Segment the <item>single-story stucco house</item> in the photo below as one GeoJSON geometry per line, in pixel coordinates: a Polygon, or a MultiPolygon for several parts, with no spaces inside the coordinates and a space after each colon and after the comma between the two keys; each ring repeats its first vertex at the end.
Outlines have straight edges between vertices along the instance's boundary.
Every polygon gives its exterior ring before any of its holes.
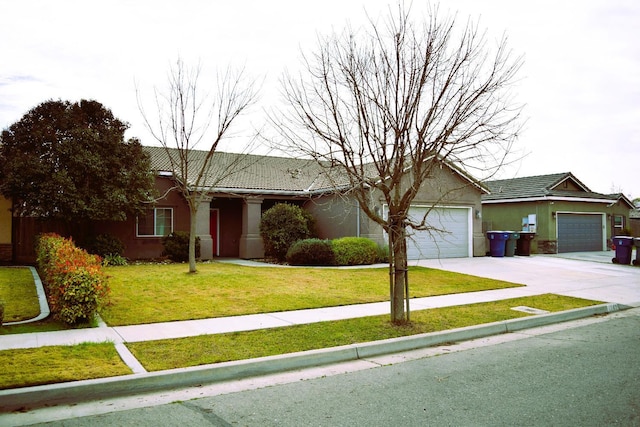
{"type": "MultiPolygon", "coordinates": [[[[344,194],[335,194],[336,179],[329,176],[326,168],[322,168],[313,160],[270,156],[244,155],[229,153],[215,153],[214,162],[219,165],[235,164],[237,171],[220,179],[213,176],[204,186],[207,196],[198,211],[197,232],[201,240],[201,255],[203,259],[218,257],[260,258],[264,256],[259,226],[262,213],[278,202],[287,202],[301,206],[314,216],[319,237],[329,239],[347,236],[367,237],[383,245],[386,240],[382,228],[364,215],[355,200],[344,194]]],[[[422,190],[415,199],[412,215],[418,216],[428,207],[439,200],[438,207],[432,214],[433,220],[450,232],[445,235],[424,232],[414,233],[409,251],[410,258],[431,257],[467,257],[484,254],[484,240],[482,235],[480,214],[482,187],[474,184],[473,180],[454,168],[444,167],[437,171],[438,176],[423,184],[422,190]],[[443,189],[454,190],[447,200],[438,199],[443,189]]],[[[152,160],[152,167],[157,173],[156,181],[160,194],[166,194],[150,211],[144,221],[154,217],[157,228],[160,217],[171,230],[188,230],[189,214],[183,197],[172,188],[174,179],[166,150],[159,147],[144,147],[152,160]]],[[[158,256],[162,250],[159,236],[167,233],[167,229],[156,228],[152,233],[142,234],[139,219],[137,224],[120,225],[110,231],[121,238],[127,248],[125,255],[132,258],[158,256]]],[[[207,152],[194,150],[192,162],[202,161],[207,152]]],[[[372,199],[384,213],[385,205],[373,194],[372,199]]]]}
{"type": "MultiPolygon", "coordinates": [[[[262,213],[277,203],[284,202],[299,205],[312,214],[316,223],[316,230],[320,238],[330,239],[347,236],[367,237],[382,245],[387,241],[381,226],[368,218],[348,192],[335,194],[336,173],[320,166],[314,160],[217,152],[213,160],[217,170],[226,170],[226,165],[234,165],[235,172],[218,177],[213,172],[201,186],[207,194],[198,210],[197,231],[201,244],[201,258],[232,257],[255,259],[265,256],[259,228],[262,213]]],[[[433,176],[423,183],[410,211],[410,216],[421,217],[430,208],[435,206],[427,218],[435,227],[446,232],[411,232],[408,251],[409,259],[485,256],[485,240],[482,229],[481,195],[487,193],[486,188],[458,169],[442,163],[433,176]]],[[[163,252],[162,237],[173,231],[189,231],[190,215],[186,200],[176,188],[168,153],[163,147],[143,147],[151,158],[152,167],[156,175],[156,189],[159,197],[144,216],[120,222],[94,222],[94,234],[108,234],[118,237],[125,245],[125,256],[131,259],[158,258],[163,252]]],[[[371,200],[375,210],[384,214],[386,207],[382,199],[372,189],[371,200]]],[[[208,152],[193,150],[190,154],[192,163],[202,162],[208,152]]],[[[27,262],[33,259],[20,259],[14,251],[13,260],[27,262]]],[[[27,242],[33,239],[22,236],[18,240],[27,242]]]]}
{"type": "Polygon", "coordinates": [[[532,242],[531,249],[533,253],[558,253],[588,251],[601,251],[609,249],[612,236],[629,233],[629,216],[634,204],[623,194],[604,194],[593,192],[569,172],[491,181],[485,183],[491,193],[482,195],[483,230],[530,230],[536,232],[536,237],[532,242]]]}

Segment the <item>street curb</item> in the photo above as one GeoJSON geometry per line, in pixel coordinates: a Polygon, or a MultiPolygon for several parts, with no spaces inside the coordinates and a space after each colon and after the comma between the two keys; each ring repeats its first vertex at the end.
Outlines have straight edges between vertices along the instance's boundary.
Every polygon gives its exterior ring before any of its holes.
{"type": "Polygon", "coordinates": [[[601,304],[555,313],[551,313],[432,333],[309,351],[230,362],[123,376],[6,390],[0,390],[0,412],[22,411],[61,404],[76,403],[136,394],[164,391],[224,381],[258,376],[368,358],[385,354],[390,354],[448,343],[464,341],[584,318],[619,311],[630,307],[618,304],[601,304]]]}
{"type": "MultiPolygon", "coordinates": [[[[40,313],[34,318],[20,321],[10,322],[5,322],[4,325],[8,326],[25,324],[35,322],[47,318],[50,314],[50,310],[46,296],[43,284],[38,274],[36,269],[32,266],[26,266],[30,271],[32,275],[36,289],[39,305],[40,313]]],[[[22,268],[20,266],[15,267],[22,268]]]]}

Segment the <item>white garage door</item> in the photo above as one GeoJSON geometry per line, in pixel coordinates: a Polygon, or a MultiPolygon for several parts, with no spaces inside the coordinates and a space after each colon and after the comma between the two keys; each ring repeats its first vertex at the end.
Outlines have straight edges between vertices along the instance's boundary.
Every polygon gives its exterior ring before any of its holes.
{"type": "MultiPolygon", "coordinates": [[[[470,221],[471,209],[467,208],[434,208],[427,217],[427,222],[430,226],[443,231],[415,231],[408,228],[408,233],[413,233],[408,240],[408,259],[429,259],[471,257],[471,230],[470,221]]],[[[413,207],[410,210],[410,217],[420,221],[429,208],[413,207]]]]}

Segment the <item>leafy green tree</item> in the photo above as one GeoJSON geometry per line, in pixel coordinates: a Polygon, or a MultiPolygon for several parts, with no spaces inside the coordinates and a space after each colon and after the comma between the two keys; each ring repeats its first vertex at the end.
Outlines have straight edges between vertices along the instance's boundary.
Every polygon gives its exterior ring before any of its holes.
{"type": "Polygon", "coordinates": [[[144,202],[150,201],[154,181],[149,158],[142,150],[140,142],[136,139],[124,140],[124,134],[129,125],[114,117],[112,112],[97,101],[83,100],[76,102],[48,100],[29,111],[18,121],[3,131],[0,137],[0,193],[12,201],[14,214],[61,219],[69,225],[70,232],[77,231],[80,225],[92,220],[123,220],[144,210],[144,202]]]}

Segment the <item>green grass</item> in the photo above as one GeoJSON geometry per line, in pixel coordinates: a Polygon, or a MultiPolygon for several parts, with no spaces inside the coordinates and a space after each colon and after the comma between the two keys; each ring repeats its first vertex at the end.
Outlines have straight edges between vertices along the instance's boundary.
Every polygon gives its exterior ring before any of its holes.
{"type": "Polygon", "coordinates": [[[31,319],[39,315],[40,310],[37,293],[32,275],[30,269],[21,267],[2,267],[0,270],[0,300],[3,300],[5,304],[4,322],[11,322],[31,319]]]}
{"type": "MultiPolygon", "coordinates": [[[[5,301],[5,308],[4,323],[10,322],[28,320],[37,317],[40,313],[40,309],[38,297],[32,273],[29,268],[21,267],[0,267],[0,300],[5,301]]],[[[81,324],[70,326],[49,317],[40,321],[18,325],[3,325],[0,329],[0,335],[27,333],[54,331],[90,327],[96,326],[95,321],[91,324],[81,324]]]]}
{"type": "Polygon", "coordinates": [[[549,294],[536,296],[517,298],[493,302],[415,311],[411,313],[411,324],[403,326],[396,326],[390,323],[388,315],[368,317],[270,329],[192,337],[187,338],[131,343],[127,345],[135,356],[147,370],[153,371],[238,360],[366,342],[444,330],[529,316],[527,313],[511,310],[512,307],[524,305],[552,312],[560,311],[598,304],[600,302],[549,294]]]}
{"type": "Polygon", "coordinates": [[[0,335],[20,334],[42,332],[58,331],[62,330],[79,329],[97,327],[97,320],[90,323],[80,323],[73,325],[68,325],[61,321],[57,321],[51,317],[47,318],[39,321],[16,325],[4,325],[0,330],[0,335]]]}
{"type": "MultiPolygon", "coordinates": [[[[105,268],[110,278],[111,304],[101,310],[101,316],[111,326],[220,317],[385,301],[389,299],[388,268],[339,269],[335,268],[293,268],[251,267],[220,263],[198,264],[198,274],[188,274],[186,264],[150,265],[137,265],[105,268]]],[[[411,297],[420,297],[522,286],[517,284],[428,268],[412,267],[409,276],[411,297]]]]}
{"type": "Polygon", "coordinates": [[[0,351],[0,389],[6,389],[89,379],[100,378],[131,374],[131,370],[120,358],[113,344],[109,343],[90,344],[86,343],[73,346],[57,346],[0,351]]]}

